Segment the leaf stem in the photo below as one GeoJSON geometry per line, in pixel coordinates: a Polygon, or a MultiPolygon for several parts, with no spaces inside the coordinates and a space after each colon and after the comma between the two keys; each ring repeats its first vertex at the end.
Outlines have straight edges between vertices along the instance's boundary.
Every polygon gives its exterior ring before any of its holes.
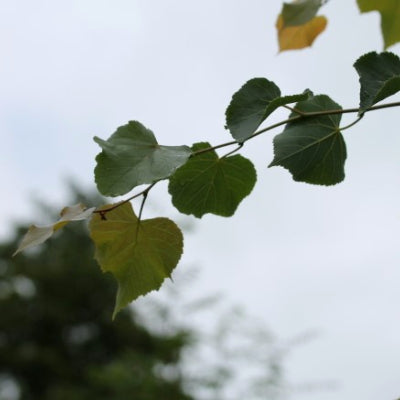
{"type": "Polygon", "coordinates": [[[361,115],[355,120],[351,123],[343,127],[340,127],[340,131],[344,131],[344,130],[348,129],[356,124],[363,118],[364,114],[361,115]]]}
{"type": "Polygon", "coordinates": [[[147,190],[143,192],[143,196],[138,216],[138,222],[136,227],[135,242],[137,242],[138,234],[139,236],[139,229],[141,221],[142,214],[144,206],[145,203],[148,196],[149,190],[151,189],[149,186],[148,190],[147,190]]]}
{"type": "MultiPolygon", "coordinates": [[[[140,192],[136,194],[135,194],[128,198],[106,209],[96,210],[92,213],[99,213],[102,219],[106,219],[105,217],[106,213],[107,213],[134,199],[142,195],[147,198],[148,192],[161,180],[158,180],[149,185],[147,188],[140,192]]],[[[143,203],[142,201],[141,211],[142,211],[143,203]]]]}
{"type": "Polygon", "coordinates": [[[191,157],[195,156],[212,151],[213,151],[220,148],[226,147],[232,145],[238,144],[239,143],[235,140],[233,141],[227,142],[222,144],[199,150],[196,151],[192,153],[191,157]]]}
{"type": "Polygon", "coordinates": [[[302,112],[302,111],[297,109],[293,107],[291,107],[287,105],[283,105],[283,107],[294,113],[295,113],[301,116],[303,116],[307,113],[302,112]]]}
{"type": "Polygon", "coordinates": [[[233,150],[229,152],[220,158],[225,158],[235,153],[241,149],[243,147],[244,143],[243,141],[242,143],[238,143],[238,147],[233,150]]]}
{"type": "Polygon", "coordinates": [[[148,196],[148,192],[150,191],[147,191],[143,193],[143,196],[139,212],[138,217],[139,222],[140,222],[142,215],[144,205],[148,196]]]}

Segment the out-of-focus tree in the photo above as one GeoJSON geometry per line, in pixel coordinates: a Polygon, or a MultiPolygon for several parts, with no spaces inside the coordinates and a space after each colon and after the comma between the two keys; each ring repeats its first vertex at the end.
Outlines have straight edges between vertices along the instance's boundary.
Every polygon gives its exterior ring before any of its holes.
{"type": "Polygon", "coordinates": [[[4,387],[10,382],[14,382],[20,392],[19,399],[34,400],[126,399],[147,400],[154,399],[189,400],[193,398],[183,391],[180,364],[182,349],[190,343],[190,333],[183,329],[167,334],[156,334],[137,322],[134,310],[130,309],[120,313],[115,320],[111,321],[116,285],[109,275],[100,273],[99,268],[93,257],[93,246],[83,227],[71,224],[54,240],[29,253],[13,258],[11,256],[20,238],[21,229],[15,239],[0,245],[0,371],[2,378],[0,385],[4,387]],[[171,372],[167,378],[156,371],[163,366],[168,366],[171,372]]]}
{"type": "MultiPolygon", "coordinates": [[[[113,322],[111,318],[116,288],[115,280],[108,274],[102,274],[93,258],[93,244],[81,224],[69,224],[54,239],[16,257],[11,257],[26,227],[18,228],[14,238],[0,245],[0,400],[68,400],[73,399],[156,400],[237,400],[245,396],[249,399],[275,399],[281,395],[285,386],[281,367],[283,353],[268,330],[241,312],[234,312],[232,308],[222,311],[217,306],[214,296],[181,301],[184,294],[178,288],[180,284],[166,285],[156,296],[144,299],[134,306],[121,311],[113,322]],[[192,319],[206,310],[214,316],[205,324],[192,319]]],[[[101,201],[98,197],[81,194],[75,189],[74,201],[95,204],[101,201]]],[[[191,278],[182,274],[185,289],[191,278]]],[[[49,215],[49,207],[41,207],[49,215]]]]}

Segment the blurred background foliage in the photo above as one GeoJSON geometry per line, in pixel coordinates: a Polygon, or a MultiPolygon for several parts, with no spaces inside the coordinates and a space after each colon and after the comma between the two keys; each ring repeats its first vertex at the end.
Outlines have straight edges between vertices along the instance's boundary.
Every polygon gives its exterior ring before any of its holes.
{"type": "MultiPolygon", "coordinates": [[[[83,223],[74,223],[67,226],[53,239],[30,251],[10,258],[27,226],[18,227],[13,238],[0,244],[0,400],[69,400],[92,399],[179,400],[270,399],[279,398],[285,393],[286,385],[282,369],[282,361],[287,349],[280,347],[269,331],[241,311],[233,308],[222,311],[218,308],[219,296],[211,296],[188,301],[181,296],[179,280],[184,280],[185,289],[193,278],[174,273],[174,283],[166,285],[154,296],[150,295],[123,311],[112,321],[116,284],[111,275],[102,273],[93,258],[93,247],[83,223]],[[194,320],[201,314],[200,322],[194,320]],[[204,318],[204,310],[209,316],[204,318]]],[[[87,195],[74,187],[71,204],[82,202],[89,205],[99,204],[104,201],[95,195],[87,195]]],[[[51,217],[51,207],[42,205],[41,209],[51,217]]]]}

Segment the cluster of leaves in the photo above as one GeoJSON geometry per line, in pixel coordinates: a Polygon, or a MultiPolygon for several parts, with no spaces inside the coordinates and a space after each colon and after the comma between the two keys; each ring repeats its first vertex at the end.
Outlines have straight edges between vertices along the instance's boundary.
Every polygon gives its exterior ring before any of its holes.
{"type": "MultiPolygon", "coordinates": [[[[319,10],[329,0],[295,0],[290,3],[284,3],[281,12],[278,17],[276,25],[278,35],[279,51],[300,49],[311,46],[315,39],[325,30],[327,23],[327,18],[317,14],[319,10]]],[[[380,13],[381,19],[381,29],[384,41],[384,47],[385,49],[400,41],[400,25],[398,22],[400,18],[400,4],[398,0],[356,0],[361,13],[376,11],[380,13]]]]}
{"type": "Polygon", "coordinates": [[[196,143],[191,146],[160,146],[152,132],[136,120],[120,127],[106,140],[95,137],[95,142],[103,149],[96,157],[95,179],[98,189],[103,195],[113,197],[127,194],[139,185],[148,184],[147,188],[118,203],[87,209],[81,204],[63,210],[59,222],[47,227],[31,227],[16,252],[45,241],[53,232],[71,221],[90,218],[90,235],[95,245],[95,257],[103,271],[112,273],[118,282],[118,288],[114,316],[124,307],[139,296],[159,288],[165,279],[169,277],[178,263],[183,251],[183,235],[174,222],[166,218],[141,219],[144,204],[149,192],[156,183],[162,180],[169,180],[169,191],[173,204],[180,212],[200,218],[209,213],[227,217],[232,216],[243,199],[250,194],[256,182],[256,171],[251,161],[236,153],[248,141],[267,131],[283,126],[283,131],[274,138],[274,157],[269,166],[282,166],[292,174],[294,180],[319,185],[334,185],[342,181],[345,175],[344,169],[347,153],[342,131],[357,123],[366,112],[385,107],[400,105],[396,103],[375,106],[378,102],[400,91],[400,60],[395,54],[386,52],[379,54],[372,52],[361,57],[353,64],[360,78],[360,107],[345,110],[327,95],[315,95],[308,89],[299,94],[283,96],[275,83],[265,78],[255,78],[248,81],[234,94],[226,112],[226,127],[234,140],[214,146],[207,143],[196,143]],[[278,123],[259,129],[272,113],[282,106],[290,110],[289,118],[278,123]],[[357,117],[350,125],[340,126],[342,113],[357,113],[357,117]],[[143,197],[138,215],[134,213],[130,200],[139,196],[143,197]],[[233,150],[221,157],[215,150],[234,145],[233,150]]]}

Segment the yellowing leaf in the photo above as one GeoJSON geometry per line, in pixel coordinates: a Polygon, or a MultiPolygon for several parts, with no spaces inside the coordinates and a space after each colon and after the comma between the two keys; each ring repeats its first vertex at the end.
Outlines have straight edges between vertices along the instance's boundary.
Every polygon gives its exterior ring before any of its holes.
{"type": "Polygon", "coordinates": [[[367,12],[374,11],[378,11],[381,16],[381,29],[384,41],[384,47],[385,49],[394,44],[400,41],[400,0],[357,0],[359,8],[362,13],[367,12]]]}
{"type": "Polygon", "coordinates": [[[95,208],[86,209],[86,207],[82,204],[76,204],[76,205],[64,208],[60,213],[60,219],[55,223],[51,225],[40,227],[33,225],[29,227],[28,231],[23,238],[17,249],[14,253],[13,256],[25,249],[38,245],[42,243],[52,236],[55,231],[61,228],[71,221],[75,221],[87,219],[93,212],[95,208]]]}
{"type": "MultiPolygon", "coordinates": [[[[139,296],[144,295],[153,290],[159,289],[165,278],[170,277],[180,258],[183,251],[183,237],[181,232],[174,222],[165,218],[157,218],[139,221],[133,211],[131,204],[129,202],[119,206],[106,214],[106,219],[102,219],[100,215],[94,215],[90,223],[90,235],[96,246],[95,257],[104,272],[111,272],[118,282],[118,289],[113,318],[124,307],[139,296]]],[[[104,210],[110,207],[105,205],[104,210]]]]}
{"type": "Polygon", "coordinates": [[[276,26],[278,33],[279,51],[300,49],[311,46],[317,36],[325,30],[327,23],[327,19],[323,16],[317,16],[313,18],[308,22],[302,25],[294,26],[284,26],[282,16],[279,14],[276,26]]]}

